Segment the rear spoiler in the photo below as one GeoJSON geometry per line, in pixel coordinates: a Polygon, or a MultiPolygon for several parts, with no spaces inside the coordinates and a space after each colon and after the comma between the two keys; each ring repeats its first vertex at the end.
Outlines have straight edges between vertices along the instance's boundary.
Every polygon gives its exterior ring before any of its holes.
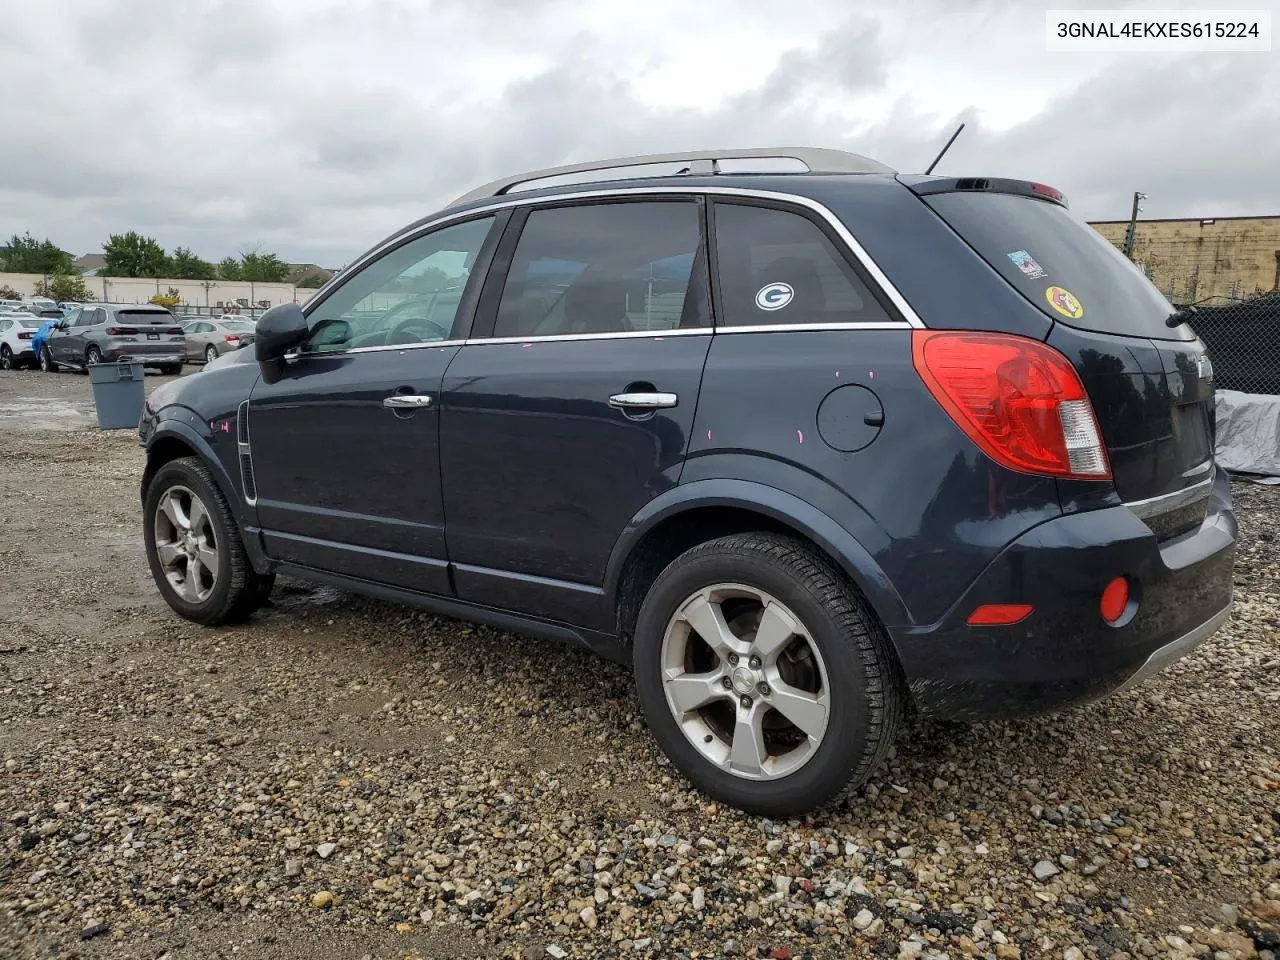
{"type": "Polygon", "coordinates": [[[1041,183],[1005,178],[979,177],[945,177],[918,175],[899,175],[897,179],[919,196],[924,196],[943,193],[976,191],[1019,195],[1052,202],[1067,208],[1069,204],[1064,194],[1055,188],[1041,183]]]}

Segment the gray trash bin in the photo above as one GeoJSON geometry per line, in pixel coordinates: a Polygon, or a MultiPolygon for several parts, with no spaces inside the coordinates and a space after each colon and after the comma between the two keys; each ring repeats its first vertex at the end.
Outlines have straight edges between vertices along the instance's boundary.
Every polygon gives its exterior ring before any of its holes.
{"type": "Polygon", "coordinates": [[[101,429],[119,429],[136,428],[140,420],[144,404],[144,382],[145,372],[143,362],[121,360],[115,363],[103,362],[90,366],[88,370],[93,389],[98,424],[101,429]]]}

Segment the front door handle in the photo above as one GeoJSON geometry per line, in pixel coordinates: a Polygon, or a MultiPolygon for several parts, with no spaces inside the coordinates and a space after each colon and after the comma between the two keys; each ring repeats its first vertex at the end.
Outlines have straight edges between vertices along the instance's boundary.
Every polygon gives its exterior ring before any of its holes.
{"type": "Polygon", "coordinates": [[[671,408],[678,405],[678,397],[675,393],[655,392],[629,392],[612,395],[609,399],[609,405],[615,408],[631,411],[649,411],[664,408],[671,408]]]}
{"type": "Polygon", "coordinates": [[[413,408],[420,408],[429,406],[432,398],[428,395],[414,395],[396,394],[385,398],[382,402],[384,407],[396,409],[413,408]]]}

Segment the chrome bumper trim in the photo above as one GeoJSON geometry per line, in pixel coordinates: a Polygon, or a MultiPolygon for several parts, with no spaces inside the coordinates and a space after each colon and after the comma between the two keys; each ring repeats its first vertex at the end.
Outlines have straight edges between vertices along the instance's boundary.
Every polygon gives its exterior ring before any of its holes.
{"type": "Polygon", "coordinates": [[[1175,492],[1147,499],[1124,503],[1138,518],[1142,519],[1183,507],[1209,496],[1216,474],[1216,470],[1209,478],[1175,492]]]}
{"type": "Polygon", "coordinates": [[[1178,638],[1152,652],[1142,666],[1114,692],[1118,693],[1131,689],[1162,670],[1170,664],[1188,654],[1217,631],[1230,617],[1233,610],[1233,601],[1205,622],[1178,638]]]}

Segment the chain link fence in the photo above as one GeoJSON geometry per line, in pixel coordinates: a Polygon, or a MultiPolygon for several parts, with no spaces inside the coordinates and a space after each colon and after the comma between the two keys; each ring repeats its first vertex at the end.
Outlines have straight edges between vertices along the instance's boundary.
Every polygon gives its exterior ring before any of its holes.
{"type": "Polygon", "coordinates": [[[1195,304],[1196,312],[1189,323],[1204,342],[1214,371],[1215,384],[1218,389],[1233,390],[1256,394],[1280,395],[1280,293],[1275,292],[1243,300],[1233,300],[1227,297],[1213,297],[1195,304]]]}

